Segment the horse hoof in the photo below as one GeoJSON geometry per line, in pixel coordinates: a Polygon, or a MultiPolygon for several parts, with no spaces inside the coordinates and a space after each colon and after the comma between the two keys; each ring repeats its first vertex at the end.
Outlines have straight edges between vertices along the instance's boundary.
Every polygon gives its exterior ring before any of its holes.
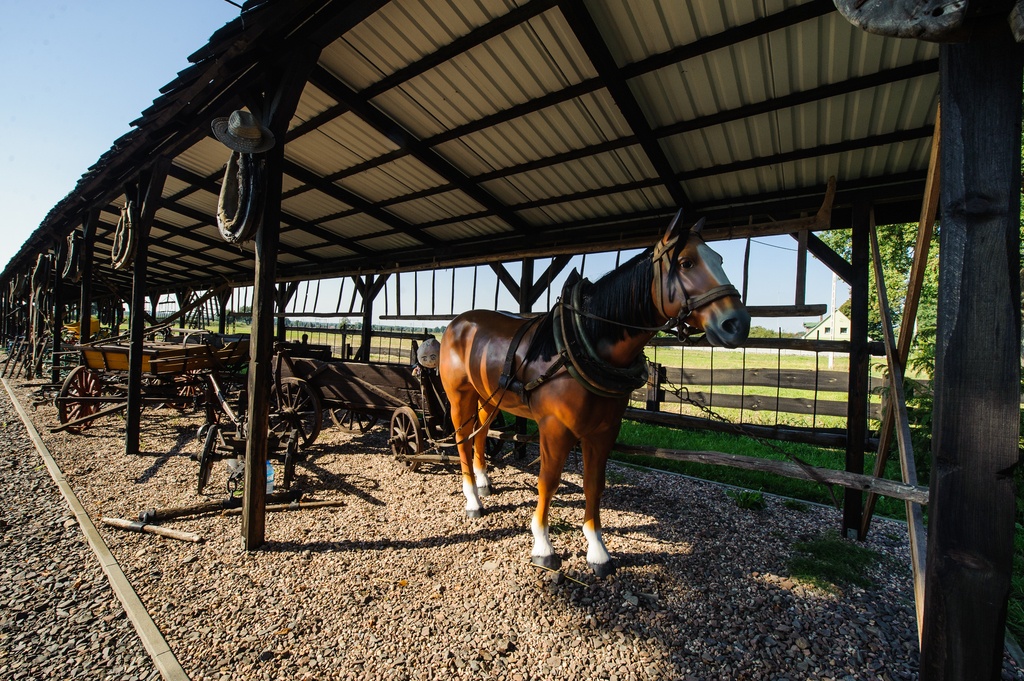
{"type": "Polygon", "coordinates": [[[466,517],[470,519],[477,519],[483,517],[483,509],[476,509],[472,510],[468,509],[466,511],[466,517]]]}
{"type": "Polygon", "coordinates": [[[561,560],[557,553],[545,556],[531,556],[531,563],[538,566],[551,570],[558,570],[561,565],[561,560]]]}
{"type": "Polygon", "coordinates": [[[489,486],[482,487],[477,487],[477,493],[480,498],[490,496],[491,490],[489,486]]]}
{"type": "Polygon", "coordinates": [[[603,563],[592,563],[588,562],[589,566],[597,578],[604,578],[613,575],[616,571],[614,563],[611,561],[603,563]]]}

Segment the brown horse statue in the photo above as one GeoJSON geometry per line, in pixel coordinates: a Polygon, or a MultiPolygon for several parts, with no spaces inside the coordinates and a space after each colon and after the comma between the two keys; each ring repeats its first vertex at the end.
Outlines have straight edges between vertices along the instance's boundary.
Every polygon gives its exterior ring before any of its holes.
{"type": "Polygon", "coordinates": [[[531,319],[485,310],[467,311],[453,320],[443,334],[439,359],[441,380],[449,399],[461,463],[467,517],[480,517],[483,512],[480,499],[491,491],[484,456],[488,425],[499,409],[537,421],[540,439],[539,499],[531,524],[534,540],[531,562],[555,570],[561,562],[548,538],[549,505],[559,485],[567,454],[578,441],[582,446],[586,507],[582,530],[588,542],[587,562],[599,578],[614,573],[614,565],[601,537],[600,499],[604,489],[606,459],[617,437],[630,393],[648,381],[644,346],[658,331],[676,327],[681,338],[694,331],[703,331],[710,343],[733,348],[746,340],[751,318],[723,270],[721,257],[699,236],[703,220],[691,228],[681,226],[681,210],[657,243],[592,284],[574,272],[567,281],[560,300],[548,314],[531,319]]]}

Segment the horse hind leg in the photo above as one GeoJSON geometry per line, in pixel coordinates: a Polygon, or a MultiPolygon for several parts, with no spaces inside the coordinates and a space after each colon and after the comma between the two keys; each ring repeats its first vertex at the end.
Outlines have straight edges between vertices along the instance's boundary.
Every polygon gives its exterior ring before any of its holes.
{"type": "Polygon", "coordinates": [[[486,449],[488,428],[498,409],[480,404],[478,412],[479,428],[473,439],[473,449],[474,453],[473,464],[473,470],[476,489],[479,497],[485,497],[490,495],[491,491],[485,456],[486,449]]]}
{"type": "Polygon", "coordinates": [[[475,393],[460,392],[455,399],[451,400],[451,416],[456,428],[454,435],[459,453],[463,483],[463,490],[466,500],[465,514],[467,518],[480,518],[483,514],[483,509],[478,491],[475,473],[473,469],[473,446],[475,437],[469,437],[478,426],[478,399],[475,393]]]}

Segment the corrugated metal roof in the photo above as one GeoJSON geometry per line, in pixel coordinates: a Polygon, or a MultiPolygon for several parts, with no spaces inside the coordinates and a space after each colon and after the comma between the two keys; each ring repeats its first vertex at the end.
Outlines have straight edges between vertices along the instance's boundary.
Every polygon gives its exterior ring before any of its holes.
{"type": "Polygon", "coordinates": [[[710,218],[707,232],[763,215],[766,203],[777,220],[817,210],[829,175],[837,176],[836,225],[848,220],[853,199],[878,200],[879,220],[917,217],[938,95],[936,45],[869,35],[845,22],[827,0],[703,1],[697,0],[585,0],[579,5],[550,0],[395,0],[380,7],[332,0],[274,0],[247,6],[242,18],[217,33],[126,134],[88,171],[73,194],[56,208],[5,271],[4,277],[34,261],[33,253],[80,224],[82,206],[102,209],[96,276],[127,277],[109,270],[109,245],[126,181],[168,149],[173,161],[154,229],[152,252],[167,260],[149,280],[157,288],[197,282],[209,270],[242,282],[251,270],[252,248],[226,244],[216,229],[216,203],[229,151],[209,133],[212,117],[229,114],[276,55],[288,60],[287,45],[316,45],[322,48],[285,133],[280,277],[324,276],[466,259],[490,260],[577,242],[614,248],[617,239],[667,220],[680,203],[710,218]],[[317,21],[301,21],[315,7],[317,21]]]}

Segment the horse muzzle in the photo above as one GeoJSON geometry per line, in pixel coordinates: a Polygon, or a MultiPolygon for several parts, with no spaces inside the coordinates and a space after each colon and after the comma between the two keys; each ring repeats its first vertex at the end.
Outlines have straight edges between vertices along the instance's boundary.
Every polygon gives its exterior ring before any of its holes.
{"type": "Polygon", "coordinates": [[[751,316],[745,308],[741,306],[728,309],[719,314],[712,315],[710,319],[706,320],[704,326],[705,334],[711,345],[732,348],[742,345],[747,339],[750,328],[751,316]]]}

